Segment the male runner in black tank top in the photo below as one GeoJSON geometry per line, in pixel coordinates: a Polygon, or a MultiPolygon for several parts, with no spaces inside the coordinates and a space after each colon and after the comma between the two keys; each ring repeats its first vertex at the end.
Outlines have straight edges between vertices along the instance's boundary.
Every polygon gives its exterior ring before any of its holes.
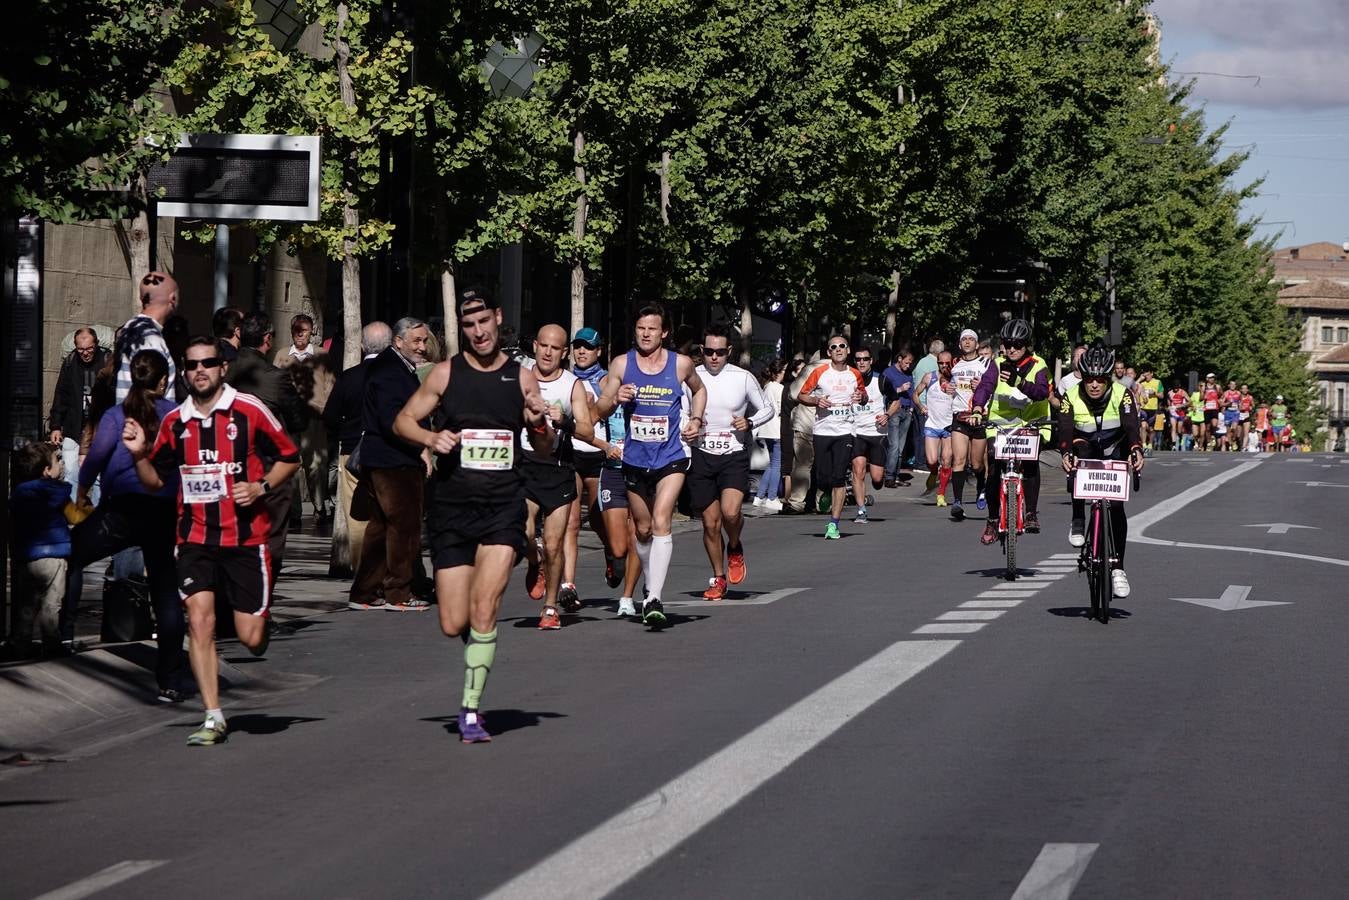
{"type": "Polygon", "coordinates": [[[457,725],[462,743],[491,741],[479,711],[480,697],[495,656],[497,612],[512,569],[525,550],[525,501],[519,470],[521,429],[526,427],[532,447],[541,453],[550,451],[555,437],[534,375],[502,353],[497,336],[502,319],[499,305],[477,291],[466,292],[460,302],[459,321],[465,340],[464,352],[436,366],[394,421],[394,433],[411,444],[427,447],[438,456],[428,520],[441,627],[446,635],[465,639],[465,687],[457,725]],[[419,424],[434,414],[437,430],[432,432],[419,424]]]}

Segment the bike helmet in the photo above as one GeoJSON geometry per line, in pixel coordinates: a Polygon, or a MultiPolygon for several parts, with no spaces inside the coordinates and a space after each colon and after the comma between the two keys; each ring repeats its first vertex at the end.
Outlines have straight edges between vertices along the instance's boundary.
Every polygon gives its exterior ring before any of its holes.
{"type": "Polygon", "coordinates": [[[1084,353],[1078,363],[1079,372],[1084,378],[1095,377],[1104,377],[1112,375],[1115,362],[1115,354],[1111,349],[1101,344],[1097,343],[1089,347],[1084,353]]]}
{"type": "Polygon", "coordinates": [[[1029,342],[1031,335],[1031,327],[1024,319],[1014,318],[1005,323],[1001,329],[1000,336],[1003,342],[1029,342]]]}

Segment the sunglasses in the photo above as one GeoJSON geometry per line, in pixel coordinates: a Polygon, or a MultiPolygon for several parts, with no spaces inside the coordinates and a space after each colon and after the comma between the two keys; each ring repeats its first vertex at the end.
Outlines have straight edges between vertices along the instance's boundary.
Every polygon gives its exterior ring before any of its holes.
{"type": "Polygon", "coordinates": [[[1005,341],[1003,345],[1009,349],[1025,349],[1029,344],[1025,341],[1016,340],[1012,341],[1005,341]]]}
{"type": "Polygon", "coordinates": [[[872,358],[868,356],[855,356],[854,358],[855,362],[871,362],[872,358]]]}
{"type": "Polygon", "coordinates": [[[187,359],[184,363],[184,370],[190,372],[200,367],[208,369],[214,369],[220,367],[223,361],[220,356],[197,359],[187,359]]]}
{"type": "Polygon", "coordinates": [[[718,357],[727,356],[730,352],[729,348],[708,348],[704,347],[702,352],[704,356],[718,357]]]}
{"type": "Polygon", "coordinates": [[[845,350],[848,349],[848,345],[843,343],[836,344],[832,344],[828,345],[828,350],[832,351],[841,349],[845,350]]]}
{"type": "Polygon", "coordinates": [[[572,349],[581,350],[579,349],[594,350],[598,349],[598,345],[594,345],[584,341],[579,340],[571,342],[572,349]]]}
{"type": "Polygon", "coordinates": [[[163,275],[155,273],[149,273],[143,277],[141,283],[144,285],[158,285],[164,282],[165,278],[163,275]]]}

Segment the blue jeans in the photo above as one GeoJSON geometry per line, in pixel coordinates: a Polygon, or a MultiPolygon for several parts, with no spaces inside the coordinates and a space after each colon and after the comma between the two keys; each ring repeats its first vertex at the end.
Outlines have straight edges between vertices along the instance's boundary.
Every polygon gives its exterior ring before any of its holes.
{"type": "Polygon", "coordinates": [[[777,500],[781,478],[781,441],[777,439],[764,439],[764,440],[770,455],[769,463],[759,482],[757,495],[760,499],[769,500],[777,500]]]}
{"type": "MultiPolygon", "coordinates": [[[[913,409],[902,409],[888,419],[888,429],[885,471],[885,479],[896,479],[899,473],[909,432],[915,418],[913,409]]],[[[922,441],[917,439],[915,457],[921,452],[922,441]]]]}

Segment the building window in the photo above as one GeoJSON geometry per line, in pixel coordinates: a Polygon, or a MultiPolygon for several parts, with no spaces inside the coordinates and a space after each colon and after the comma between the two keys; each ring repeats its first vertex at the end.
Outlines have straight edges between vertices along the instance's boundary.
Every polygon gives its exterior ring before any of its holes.
{"type": "Polygon", "coordinates": [[[1321,329],[1321,343],[1329,343],[1333,342],[1334,328],[1327,326],[1323,326],[1321,329]]]}
{"type": "Polygon", "coordinates": [[[1344,343],[1349,342],[1349,327],[1339,327],[1337,330],[1337,334],[1336,339],[1338,343],[1344,343]]]}
{"type": "Polygon", "coordinates": [[[1337,387],[1337,399],[1336,412],[1337,418],[1343,418],[1345,410],[1345,390],[1343,386],[1337,387]]]}

